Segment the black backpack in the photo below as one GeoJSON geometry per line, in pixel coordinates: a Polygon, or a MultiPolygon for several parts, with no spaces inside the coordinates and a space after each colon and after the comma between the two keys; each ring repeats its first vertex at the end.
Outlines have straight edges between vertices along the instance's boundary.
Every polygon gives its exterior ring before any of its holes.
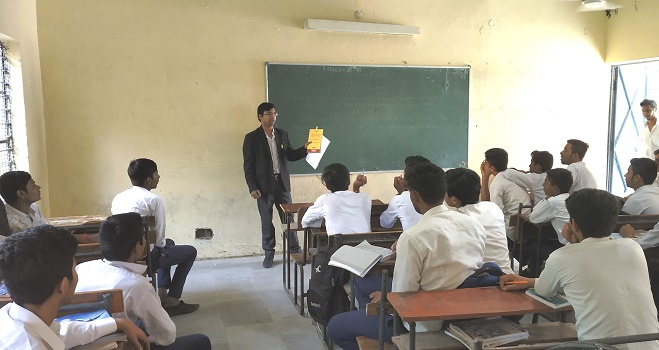
{"type": "Polygon", "coordinates": [[[328,265],[331,256],[341,245],[336,246],[328,246],[320,247],[315,255],[312,273],[309,284],[309,288],[307,292],[307,305],[310,316],[317,322],[326,326],[331,318],[335,315],[344,312],[349,311],[350,305],[348,296],[343,287],[350,277],[349,272],[340,268],[328,265]]]}

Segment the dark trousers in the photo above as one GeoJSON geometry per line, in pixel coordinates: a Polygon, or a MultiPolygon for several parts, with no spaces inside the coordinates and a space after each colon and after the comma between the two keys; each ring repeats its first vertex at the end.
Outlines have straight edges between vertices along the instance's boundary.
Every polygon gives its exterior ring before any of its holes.
{"type": "MultiPolygon", "coordinates": [[[[370,303],[372,299],[370,296],[373,292],[377,291],[381,291],[382,276],[378,274],[373,274],[363,277],[355,276],[353,286],[354,294],[360,310],[364,310],[366,308],[366,304],[370,303]]],[[[390,277],[388,280],[387,291],[390,292],[392,287],[392,280],[390,277]]]]}
{"type": "Polygon", "coordinates": [[[206,335],[200,334],[192,334],[188,335],[175,338],[177,339],[171,344],[166,346],[158,345],[152,342],[150,348],[153,350],[211,350],[211,344],[209,339],[206,335]]]}
{"type": "MultiPolygon", "coordinates": [[[[261,197],[257,199],[257,204],[261,220],[262,232],[262,247],[266,254],[274,254],[275,247],[276,243],[275,228],[272,223],[273,219],[273,206],[274,204],[280,216],[280,221],[284,224],[286,217],[278,204],[285,203],[291,203],[292,199],[290,193],[285,190],[281,180],[275,181],[277,185],[272,194],[261,193],[261,197]]],[[[289,233],[289,248],[292,250],[299,249],[299,244],[296,233],[294,231],[289,233]]],[[[289,215],[287,220],[292,220],[294,215],[289,215]]]]}
{"type": "Polygon", "coordinates": [[[188,274],[196,258],[197,252],[195,247],[187,245],[175,245],[174,241],[170,239],[166,239],[165,247],[154,247],[152,251],[152,267],[157,270],[158,286],[169,289],[168,296],[176,298],[180,298],[188,274]],[[175,274],[171,277],[171,267],[176,265],[175,274]]]}
{"type": "MultiPolygon", "coordinates": [[[[365,336],[372,339],[378,339],[379,335],[379,315],[368,316],[365,310],[356,310],[335,315],[331,318],[327,328],[328,336],[333,342],[344,350],[360,350],[356,340],[357,336],[365,336]]],[[[391,338],[393,334],[393,315],[385,315],[385,332],[384,336],[385,342],[391,342],[391,338]]]]}

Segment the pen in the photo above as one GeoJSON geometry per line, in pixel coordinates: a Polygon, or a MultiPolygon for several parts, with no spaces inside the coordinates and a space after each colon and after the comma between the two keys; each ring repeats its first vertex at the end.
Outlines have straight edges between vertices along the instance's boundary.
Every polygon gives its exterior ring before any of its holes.
{"type": "Polygon", "coordinates": [[[525,281],[507,281],[503,284],[506,285],[522,285],[522,284],[526,285],[528,283],[525,281]]]}
{"type": "MultiPolygon", "coordinates": [[[[365,171],[363,167],[362,172],[362,176],[364,177],[365,175],[365,171]]],[[[362,178],[362,187],[366,185],[365,184],[362,178]]]]}

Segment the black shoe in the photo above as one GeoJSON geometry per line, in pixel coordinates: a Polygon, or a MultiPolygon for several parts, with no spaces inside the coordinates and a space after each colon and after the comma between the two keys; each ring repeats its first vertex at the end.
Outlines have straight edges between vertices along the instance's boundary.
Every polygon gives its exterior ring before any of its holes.
{"type": "Polygon", "coordinates": [[[200,304],[187,304],[182,301],[179,301],[179,304],[176,305],[171,307],[164,307],[165,310],[168,314],[171,317],[184,314],[190,313],[195,311],[199,309],[200,304]]]}
{"type": "Polygon", "coordinates": [[[263,267],[266,268],[271,268],[273,265],[274,255],[274,251],[266,251],[265,253],[265,257],[263,263],[263,267]]]}

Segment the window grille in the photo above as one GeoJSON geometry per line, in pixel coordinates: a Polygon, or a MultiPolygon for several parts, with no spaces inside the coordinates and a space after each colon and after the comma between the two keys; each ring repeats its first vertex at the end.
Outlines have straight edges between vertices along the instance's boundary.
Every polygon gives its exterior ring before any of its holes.
{"type": "Polygon", "coordinates": [[[6,53],[6,46],[0,41],[0,174],[12,170],[16,168],[14,156],[14,144],[12,130],[11,88],[11,83],[10,68],[6,53]]]}

